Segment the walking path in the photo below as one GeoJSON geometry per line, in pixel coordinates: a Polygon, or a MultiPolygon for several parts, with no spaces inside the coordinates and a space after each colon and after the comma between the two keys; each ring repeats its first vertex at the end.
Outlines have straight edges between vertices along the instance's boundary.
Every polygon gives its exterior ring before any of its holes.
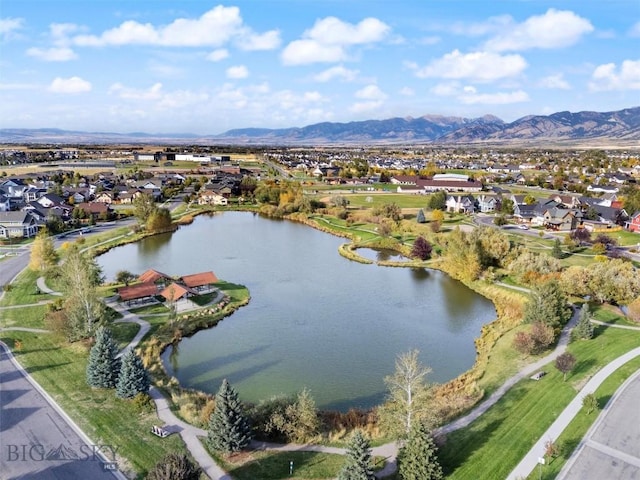
{"type": "MultiPolygon", "coordinates": [[[[593,391],[612,373],[620,366],[640,354],[640,347],[620,357],[601,369],[586,385],[511,474],[509,480],[528,475],[536,465],[545,443],[550,437],[555,439],[562,431],[581,407],[584,395],[593,391]]],[[[176,417],[170,409],[167,400],[159,390],[152,386],[150,394],[156,405],[159,418],[166,424],[162,427],[173,433],[179,433],[194,458],[209,477],[215,480],[231,480],[230,476],[214,462],[199,439],[207,435],[206,431],[189,424],[176,417]]],[[[467,426],[490,408],[517,382],[531,375],[555,359],[565,351],[570,338],[570,332],[578,320],[578,311],[574,310],[572,317],[562,331],[556,347],[553,352],[534,363],[526,366],[508,380],[489,397],[465,416],[438,429],[436,435],[451,432],[467,426]]],[[[311,451],[338,454],[344,454],[346,449],[316,445],[278,444],[253,441],[250,447],[259,450],[292,451],[311,451]]],[[[118,322],[137,323],[141,328],[134,338],[119,354],[136,347],[150,329],[150,324],[125,308],[112,298],[106,303],[124,316],[118,322]]],[[[393,442],[372,449],[372,455],[384,457],[387,461],[384,468],[375,475],[379,478],[393,474],[397,468],[396,462],[398,450],[397,444],[393,442]]],[[[48,288],[43,280],[37,284],[44,293],[57,294],[48,288]]],[[[611,327],[640,330],[640,327],[606,324],[611,327]]],[[[525,292],[529,290],[519,287],[503,284],[502,286],[525,292]]]]}
{"type": "Polygon", "coordinates": [[[613,373],[620,367],[629,361],[640,356],[640,346],[617,358],[602,368],[593,376],[541,437],[506,479],[509,480],[515,480],[521,478],[526,478],[534,469],[538,464],[538,458],[543,456],[545,449],[544,445],[547,441],[551,440],[555,442],[559,436],[581,409],[583,399],[587,394],[592,393],[613,373]]]}
{"type": "MultiPolygon", "coordinates": [[[[556,348],[549,354],[532,364],[526,366],[513,376],[505,381],[502,385],[468,414],[436,430],[435,435],[445,434],[466,427],[484,413],[492,406],[514,385],[521,380],[533,374],[565,352],[570,338],[571,329],[577,324],[579,314],[575,309],[571,319],[562,330],[556,348]]],[[[517,286],[516,289],[523,290],[517,286]]]]}

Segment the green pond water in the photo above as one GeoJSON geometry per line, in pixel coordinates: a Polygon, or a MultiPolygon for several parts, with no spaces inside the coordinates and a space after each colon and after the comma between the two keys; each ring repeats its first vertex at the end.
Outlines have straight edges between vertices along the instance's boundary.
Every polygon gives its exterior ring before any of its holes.
{"type": "Polygon", "coordinates": [[[98,261],[108,279],[113,279],[117,271],[125,269],[138,274],[151,267],[174,276],[212,270],[220,279],[248,286],[251,302],[211,329],[199,332],[166,351],[163,358],[168,373],[177,377],[182,385],[215,393],[224,377],[238,390],[243,400],[253,402],[281,393],[294,393],[308,386],[320,408],[345,410],[351,407],[367,408],[380,403],[385,394],[383,378],[393,372],[396,355],[411,349],[419,349],[421,361],[433,369],[429,381],[445,382],[468,370],[475,361],[474,339],[479,335],[481,326],[495,318],[496,313],[492,303],[446,275],[434,270],[384,267],[353,262],[339,256],[337,249],[345,240],[293,222],[270,220],[247,212],[227,212],[213,216],[198,216],[193,223],[173,233],[151,237],[137,243],[116,248],[99,257],[98,261]]]}

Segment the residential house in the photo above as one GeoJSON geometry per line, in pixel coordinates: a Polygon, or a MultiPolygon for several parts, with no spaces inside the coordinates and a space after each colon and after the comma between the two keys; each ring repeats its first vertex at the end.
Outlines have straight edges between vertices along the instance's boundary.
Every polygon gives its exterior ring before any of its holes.
{"type": "Polygon", "coordinates": [[[34,185],[30,185],[23,191],[23,201],[26,203],[37,200],[43,196],[47,193],[47,189],[43,187],[38,187],[34,185]]]}
{"type": "Polygon", "coordinates": [[[473,196],[469,195],[449,195],[446,200],[446,209],[450,212],[472,214],[475,210],[475,201],[473,196]]]}
{"type": "Polygon", "coordinates": [[[534,217],[536,217],[535,208],[536,210],[536,205],[534,204],[529,205],[525,204],[514,204],[514,212],[513,216],[521,223],[531,223],[534,217]]]}
{"type": "Polygon", "coordinates": [[[228,202],[227,198],[220,194],[211,190],[205,190],[201,191],[198,199],[198,205],[218,205],[227,206],[228,202]]]}
{"type": "Polygon", "coordinates": [[[580,207],[580,201],[578,197],[569,195],[552,194],[549,198],[555,201],[559,204],[563,205],[567,208],[572,209],[580,207]]]}
{"type": "Polygon", "coordinates": [[[26,211],[7,211],[3,212],[0,212],[0,238],[29,238],[35,236],[38,230],[38,225],[36,220],[30,212],[26,211]]]}
{"type": "Polygon", "coordinates": [[[9,197],[1,193],[0,194],[0,212],[9,211],[11,208],[10,201],[9,197]]]}
{"type": "Polygon", "coordinates": [[[638,212],[637,212],[629,218],[625,225],[627,229],[633,232],[640,233],[640,211],[638,212]]]}
{"type": "Polygon", "coordinates": [[[553,208],[562,205],[554,200],[547,200],[545,201],[541,201],[535,204],[533,210],[533,216],[531,220],[531,224],[535,226],[544,226],[546,221],[545,216],[545,212],[553,208]]]}
{"type": "Polygon", "coordinates": [[[545,211],[543,215],[544,221],[544,227],[552,230],[565,231],[570,231],[575,229],[578,225],[578,221],[575,210],[567,209],[556,206],[545,211]]]}
{"type": "Polygon", "coordinates": [[[94,220],[101,219],[106,219],[113,213],[112,209],[110,205],[106,203],[96,202],[85,202],[75,205],[76,209],[84,211],[86,214],[91,216],[94,220]]]}
{"type": "Polygon", "coordinates": [[[20,205],[24,202],[23,198],[24,192],[28,189],[28,184],[24,180],[16,178],[11,178],[0,183],[0,194],[4,194],[7,198],[8,197],[11,205],[20,205]]]}
{"type": "Polygon", "coordinates": [[[107,204],[112,204],[115,200],[115,195],[113,192],[109,191],[102,191],[97,194],[94,199],[94,202],[97,202],[107,204]]]}
{"type": "Polygon", "coordinates": [[[485,195],[481,195],[478,199],[478,205],[480,212],[484,213],[488,213],[493,212],[496,210],[498,203],[497,197],[493,196],[485,195]]]}

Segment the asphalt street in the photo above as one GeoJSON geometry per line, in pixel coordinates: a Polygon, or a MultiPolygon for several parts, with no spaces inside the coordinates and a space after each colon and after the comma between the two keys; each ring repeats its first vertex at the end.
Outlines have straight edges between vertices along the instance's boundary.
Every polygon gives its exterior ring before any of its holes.
{"type": "Polygon", "coordinates": [[[640,372],[627,382],[616,394],[613,400],[601,414],[597,421],[584,438],[577,451],[557,478],[565,480],[596,480],[605,479],[628,480],[640,478],[640,408],[638,408],[638,398],[640,398],[640,372]]]}
{"type": "Polygon", "coordinates": [[[16,363],[12,361],[4,344],[0,343],[0,477],[4,480],[21,479],[55,480],[84,480],[88,478],[95,480],[113,480],[117,478],[107,469],[118,456],[118,445],[94,445],[75,428],[73,424],[57,406],[49,402],[34,383],[28,380],[16,363]]]}

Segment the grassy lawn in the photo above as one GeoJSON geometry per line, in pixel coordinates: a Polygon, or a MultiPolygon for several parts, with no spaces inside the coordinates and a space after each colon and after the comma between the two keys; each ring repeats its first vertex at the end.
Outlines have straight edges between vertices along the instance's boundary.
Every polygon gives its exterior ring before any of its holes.
{"type": "Polygon", "coordinates": [[[139,325],[135,323],[112,323],[109,327],[112,333],[114,339],[117,344],[119,349],[123,348],[133,339],[140,329],[139,325]]]}
{"type": "Polygon", "coordinates": [[[173,435],[164,439],[159,439],[150,433],[151,425],[159,423],[155,412],[140,413],[131,402],[117,399],[113,390],[93,390],[85,384],[85,372],[88,354],[86,349],[79,345],[59,345],[51,334],[40,335],[23,332],[1,332],[0,338],[12,348],[17,359],[21,364],[95,443],[109,444],[119,447],[120,454],[118,459],[120,468],[131,469],[142,475],[164,456],[172,452],[187,452],[179,436],[173,435]],[[14,351],[15,343],[19,338],[23,347],[18,351],[14,351]]]}
{"type": "Polygon", "coordinates": [[[368,194],[347,194],[343,195],[349,200],[351,206],[368,208],[387,204],[394,203],[401,208],[426,208],[428,201],[428,196],[412,194],[382,193],[369,192],[368,194]],[[369,202],[366,200],[368,199],[372,200],[369,202]]]}
{"type": "MultiPolygon", "coordinates": [[[[600,412],[596,411],[588,414],[583,409],[571,422],[557,440],[556,443],[560,448],[560,455],[543,466],[540,472],[538,467],[528,477],[529,480],[536,480],[540,478],[547,480],[555,479],[579,443],[598,416],[600,412]]],[[[613,374],[594,392],[599,402],[600,408],[604,407],[614,393],[624,382],[627,378],[640,368],[640,358],[636,358],[621,367],[613,374]]]]}
{"type": "Polygon", "coordinates": [[[440,458],[448,477],[452,479],[505,478],[576,394],[584,383],[603,365],[640,344],[640,332],[633,332],[601,326],[596,328],[596,337],[592,340],[572,343],[568,349],[579,361],[565,383],[560,374],[551,363],[544,369],[549,373],[538,382],[525,379],[514,386],[501,400],[467,428],[451,433],[440,452],[440,458]]]}
{"type": "Polygon", "coordinates": [[[57,297],[37,292],[36,281],[40,274],[27,269],[20,273],[19,275],[12,285],[11,292],[7,292],[0,303],[0,306],[9,306],[16,305],[35,304],[42,301],[55,299],[57,297]]]}
{"type": "MultiPolygon", "coordinates": [[[[287,452],[265,451],[255,451],[247,454],[242,454],[226,458],[216,454],[211,455],[235,480],[273,480],[296,479],[300,480],[321,479],[334,479],[345,462],[344,455],[299,451],[287,452]],[[290,464],[293,460],[293,475],[290,475],[290,464]]],[[[374,471],[382,468],[384,464],[384,459],[377,456],[374,460],[374,471]]]]}

